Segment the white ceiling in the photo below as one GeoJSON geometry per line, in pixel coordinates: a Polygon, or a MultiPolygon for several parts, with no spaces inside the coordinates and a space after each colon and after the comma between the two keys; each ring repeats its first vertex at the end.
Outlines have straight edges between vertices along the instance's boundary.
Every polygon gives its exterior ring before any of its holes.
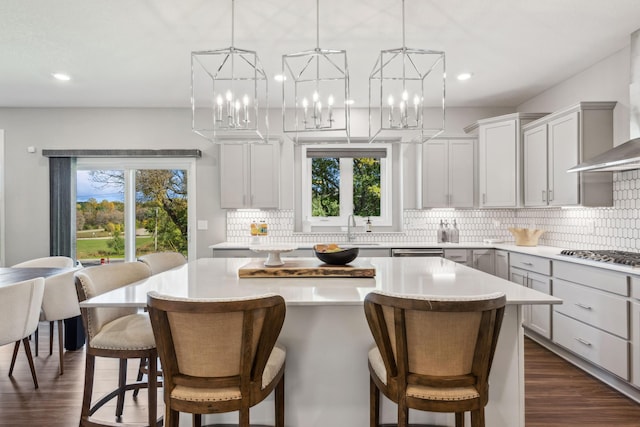
{"type": "MultiPolygon", "coordinates": [[[[186,107],[190,105],[190,51],[225,48],[231,46],[231,0],[0,0],[0,106],[19,107],[54,106],[161,107],[186,107]],[[54,81],[52,72],[66,72],[74,77],[69,83],[54,81]]],[[[640,0],[406,0],[406,46],[412,48],[442,50],[446,52],[447,70],[447,106],[492,106],[513,107],[628,45],[630,33],[640,28],[640,0]],[[452,78],[462,71],[474,72],[473,80],[462,83],[452,78]]],[[[368,77],[380,50],[402,47],[401,0],[320,0],[320,48],[347,50],[352,92],[357,107],[367,105],[368,77]]],[[[271,76],[281,73],[282,54],[315,48],[315,0],[236,0],[235,47],[257,51],[266,72],[271,76]]],[[[271,79],[269,89],[274,102],[280,93],[279,84],[271,79]]]]}

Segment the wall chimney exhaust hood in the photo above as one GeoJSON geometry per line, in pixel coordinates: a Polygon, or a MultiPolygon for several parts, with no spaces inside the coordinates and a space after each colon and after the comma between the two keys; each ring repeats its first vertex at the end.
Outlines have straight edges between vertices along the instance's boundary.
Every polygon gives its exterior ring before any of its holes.
{"type": "Polygon", "coordinates": [[[635,169],[640,169],[640,138],[636,138],[628,141],[571,168],[566,172],[598,172],[619,171],[635,169]]]}
{"type": "Polygon", "coordinates": [[[567,172],[593,172],[620,171],[636,169],[640,169],[640,29],[632,33],[630,39],[630,62],[631,66],[630,73],[630,140],[592,158],[572,168],[567,170],[567,172]]]}

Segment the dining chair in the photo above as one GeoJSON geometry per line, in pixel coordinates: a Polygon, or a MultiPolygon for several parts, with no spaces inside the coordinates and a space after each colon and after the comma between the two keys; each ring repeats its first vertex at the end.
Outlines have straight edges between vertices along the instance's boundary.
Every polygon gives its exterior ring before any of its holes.
{"type": "Polygon", "coordinates": [[[191,299],[171,297],[154,292],[149,292],[147,302],[164,376],[165,427],[177,427],[179,423],[179,412],[193,413],[193,426],[200,427],[202,414],[210,414],[239,411],[239,427],[250,427],[250,408],[262,401],[275,389],[275,427],[284,427],[284,380],[286,352],[285,348],[275,345],[284,321],[286,309],[284,299],[280,296],[271,294],[258,297],[230,299],[191,299]]]}
{"type": "Polygon", "coordinates": [[[488,379],[504,314],[506,298],[502,292],[469,297],[403,296],[374,291],[365,296],[364,311],[376,345],[368,353],[368,364],[370,375],[370,427],[379,427],[380,391],[397,405],[398,416],[397,427],[409,426],[409,408],[425,411],[455,413],[455,427],[464,427],[464,412],[471,411],[471,424],[475,427],[484,426],[484,409],[489,399],[489,388],[488,379]]]}
{"type": "MultiPolygon", "coordinates": [[[[125,391],[148,388],[148,426],[158,425],[157,415],[157,351],[148,313],[140,312],[135,308],[125,307],[82,307],[81,311],[83,322],[87,336],[86,353],[86,365],[83,398],[81,413],[81,426],[115,425],[101,422],[92,418],[96,411],[113,398],[117,398],[116,409],[116,418],[119,422],[123,413],[125,391]],[[92,404],[96,357],[115,358],[119,359],[118,387],[113,391],[92,404]],[[138,381],[127,384],[127,362],[128,358],[148,358],[147,382],[138,381]]],[[[76,291],[80,302],[128,285],[151,276],[151,271],[146,264],[139,262],[124,262],[88,267],[76,272],[75,277],[76,291]]]]}
{"type": "MultiPolygon", "coordinates": [[[[45,279],[45,290],[43,300],[43,308],[40,313],[39,321],[49,321],[49,355],[52,355],[53,345],[54,326],[57,321],[59,343],[63,343],[63,335],[62,320],[80,315],[80,313],[74,284],[73,273],[69,273],[65,278],[54,276],[45,279]]],[[[12,268],[73,268],[75,263],[72,258],[64,256],[48,256],[29,260],[13,265],[12,268]]],[[[36,358],[39,354],[39,337],[38,328],[36,328],[34,336],[36,358]]],[[[59,349],[60,359],[59,366],[61,375],[63,372],[63,347],[61,344],[59,349]]]]}
{"type": "Polygon", "coordinates": [[[40,309],[44,292],[44,278],[36,278],[0,287],[0,346],[10,343],[15,343],[8,376],[12,376],[21,340],[22,341],[28,361],[35,389],[39,388],[28,337],[32,334],[37,327],[40,309]]]}
{"type": "Polygon", "coordinates": [[[138,260],[148,265],[152,272],[152,274],[157,274],[170,269],[186,264],[187,260],[181,253],[168,251],[166,252],[160,252],[144,255],[138,258],[138,260]]]}

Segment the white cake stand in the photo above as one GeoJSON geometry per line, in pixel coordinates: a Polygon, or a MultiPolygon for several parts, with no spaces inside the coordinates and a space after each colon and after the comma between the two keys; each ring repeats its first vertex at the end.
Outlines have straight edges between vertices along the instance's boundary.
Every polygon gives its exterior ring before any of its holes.
{"type": "Polygon", "coordinates": [[[255,246],[251,246],[248,248],[252,251],[259,253],[268,253],[267,259],[264,264],[267,267],[274,267],[284,265],[284,263],[280,257],[280,254],[293,251],[298,247],[294,245],[257,245],[255,246]]]}

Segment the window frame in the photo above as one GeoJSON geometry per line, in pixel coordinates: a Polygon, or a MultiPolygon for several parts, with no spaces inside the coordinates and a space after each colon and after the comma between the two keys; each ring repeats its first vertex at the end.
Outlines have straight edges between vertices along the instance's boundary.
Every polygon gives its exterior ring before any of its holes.
{"type": "Polygon", "coordinates": [[[123,170],[125,175],[125,192],[124,196],[125,208],[125,262],[136,261],[135,238],[135,210],[129,211],[126,206],[135,206],[135,170],[158,169],[185,170],[187,174],[187,197],[188,209],[187,213],[188,229],[187,239],[188,243],[188,260],[196,259],[196,239],[191,230],[195,230],[196,214],[196,160],[191,158],[165,158],[161,159],[149,158],[77,158],[76,170],[123,170]]]}
{"type": "MultiPolygon", "coordinates": [[[[340,157],[340,215],[333,217],[315,217],[311,215],[312,210],[311,206],[312,194],[311,186],[312,158],[307,158],[307,150],[310,146],[303,146],[301,153],[301,182],[302,218],[308,220],[312,227],[341,227],[346,225],[349,217],[353,212],[353,157],[340,157]]],[[[370,217],[373,226],[384,227],[391,227],[393,223],[392,195],[393,181],[393,155],[392,144],[376,144],[376,148],[384,148],[387,156],[380,159],[381,195],[380,207],[381,215],[370,217]]],[[[313,148],[321,148],[330,151],[335,148],[349,149],[351,151],[361,151],[365,152],[371,150],[371,144],[353,144],[314,144],[313,148]]],[[[365,217],[355,216],[359,218],[366,219],[365,217]]]]}

